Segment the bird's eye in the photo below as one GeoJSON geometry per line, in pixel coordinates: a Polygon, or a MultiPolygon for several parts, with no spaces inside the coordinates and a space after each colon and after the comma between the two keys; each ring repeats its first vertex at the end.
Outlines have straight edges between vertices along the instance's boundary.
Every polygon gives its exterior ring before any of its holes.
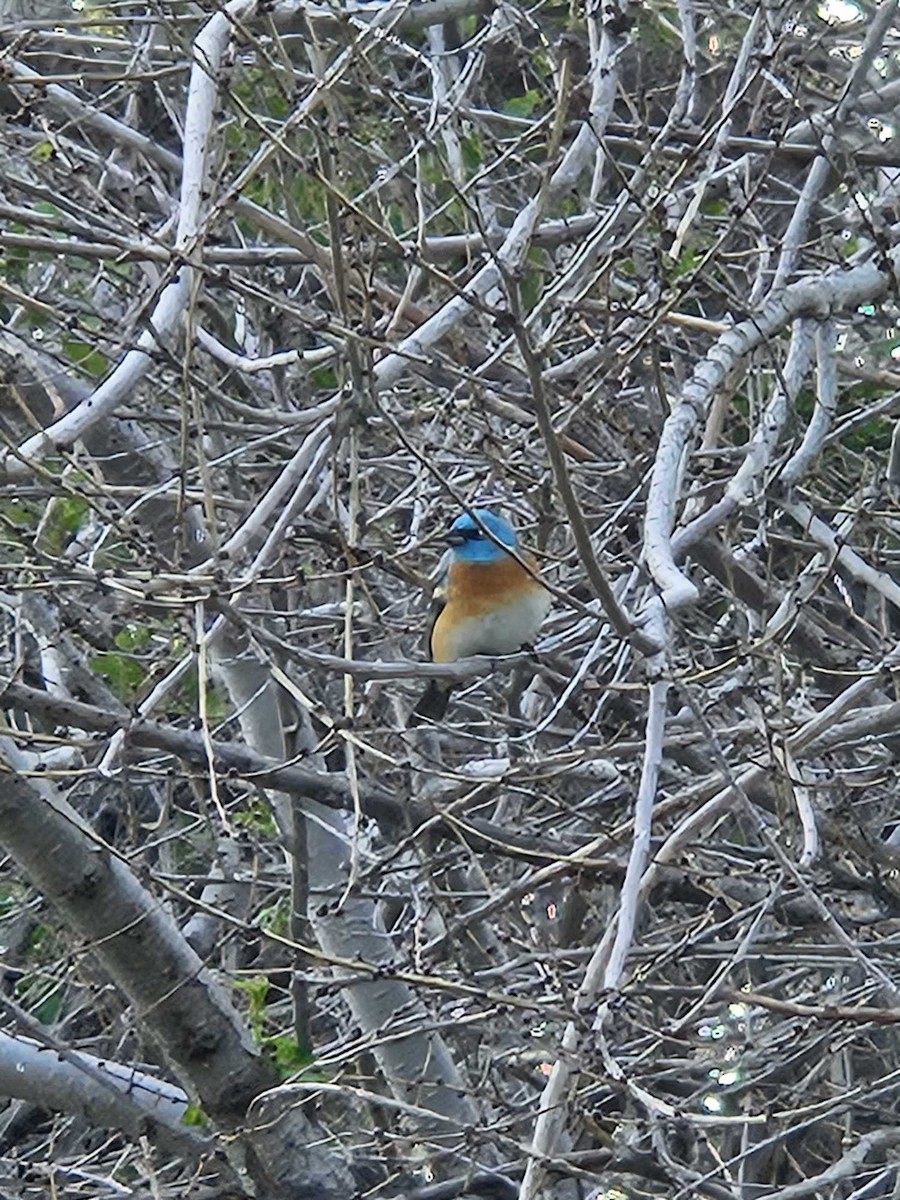
{"type": "Polygon", "coordinates": [[[478,529],[470,529],[472,530],[467,530],[465,536],[468,541],[482,540],[483,536],[482,532],[478,529]]]}

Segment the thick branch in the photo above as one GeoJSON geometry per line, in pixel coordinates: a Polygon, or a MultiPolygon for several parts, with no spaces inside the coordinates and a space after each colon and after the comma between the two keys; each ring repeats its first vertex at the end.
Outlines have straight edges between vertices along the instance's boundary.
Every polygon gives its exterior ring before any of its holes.
{"type": "MultiPolygon", "coordinates": [[[[839,268],[796,282],[767,302],[759,314],[749,318],[721,336],[696,367],[683,389],[681,399],[665,422],[653,466],[645,520],[645,554],[648,567],[667,607],[674,609],[697,600],[697,588],[676,564],[672,541],[682,458],[691,435],[728,373],[746,356],[787,327],[797,316],[808,315],[823,319],[881,297],[895,280],[900,248],[896,248],[883,258],[848,270],[839,268]]],[[[679,552],[685,553],[691,543],[683,536],[679,541],[679,552]]]]}
{"type": "Polygon", "coordinates": [[[61,799],[51,805],[17,773],[7,771],[0,787],[0,839],[34,884],[93,948],[113,979],[133,1003],[182,1079],[195,1089],[208,1115],[228,1127],[239,1123],[253,1098],[277,1081],[273,1067],[257,1053],[227,997],[183,937],[169,914],[139,883],[127,866],[94,840],[78,814],[61,799]]]}

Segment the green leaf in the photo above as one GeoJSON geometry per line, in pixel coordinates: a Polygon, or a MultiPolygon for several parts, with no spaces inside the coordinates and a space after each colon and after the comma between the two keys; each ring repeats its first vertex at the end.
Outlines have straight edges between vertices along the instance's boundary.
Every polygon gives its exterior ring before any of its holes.
{"type": "Polygon", "coordinates": [[[61,988],[54,986],[48,995],[32,1009],[32,1015],[40,1022],[45,1025],[53,1025],[59,1017],[63,1004],[63,997],[61,988]]]}
{"type": "Polygon", "coordinates": [[[269,980],[264,976],[255,976],[233,981],[233,986],[248,997],[248,1017],[251,1029],[257,1041],[263,1041],[263,1029],[266,1013],[266,1004],[269,988],[269,980]]]}
{"type": "Polygon", "coordinates": [[[265,1003],[269,987],[269,981],[267,977],[260,975],[236,980],[233,985],[249,997],[251,1005],[251,1011],[255,1006],[258,1011],[265,1003]]]}
{"type": "Polygon", "coordinates": [[[258,800],[253,800],[249,806],[236,813],[233,819],[236,825],[242,826],[258,836],[267,837],[274,837],[277,833],[277,827],[273,816],[267,805],[258,800]]]}
{"type": "Polygon", "coordinates": [[[504,104],[502,111],[508,115],[521,118],[530,117],[541,101],[541,96],[539,92],[530,88],[524,95],[507,100],[504,104]]]}
{"type": "Polygon", "coordinates": [[[59,497],[54,506],[54,515],[63,531],[70,534],[75,533],[83,524],[90,511],[90,507],[87,501],[77,496],[59,497]]]}
{"type": "Polygon", "coordinates": [[[146,626],[129,623],[117,632],[114,639],[115,645],[123,651],[134,652],[146,648],[151,639],[151,630],[146,626]]]}
{"type": "Polygon", "coordinates": [[[56,152],[54,147],[50,141],[43,141],[35,145],[31,152],[31,158],[34,163],[39,164],[46,163],[54,157],[56,152]]]}
{"type": "Polygon", "coordinates": [[[289,107],[287,99],[282,91],[278,90],[273,90],[266,96],[266,105],[271,116],[281,120],[287,117],[289,111],[289,107]]]}
{"type": "Polygon", "coordinates": [[[277,1067],[282,1078],[296,1073],[307,1067],[313,1062],[314,1056],[308,1048],[301,1047],[291,1036],[281,1035],[265,1039],[265,1045],[274,1058],[277,1067]]]}
{"type": "Polygon", "coordinates": [[[105,679],[116,696],[123,701],[131,701],[146,675],[143,665],[130,656],[111,652],[104,652],[94,656],[91,662],[92,668],[105,679]]]}
{"type": "Polygon", "coordinates": [[[697,256],[695,252],[692,248],[688,247],[681,254],[675,266],[674,273],[675,278],[681,277],[689,273],[695,269],[697,264],[697,256]]]}
{"type": "Polygon", "coordinates": [[[337,378],[333,367],[325,366],[313,368],[310,372],[309,378],[314,387],[325,389],[332,390],[337,388],[337,378]]]}
{"type": "Polygon", "coordinates": [[[49,937],[50,931],[46,925],[42,924],[37,924],[30,933],[28,943],[31,950],[38,951],[49,937]]]}
{"type": "Polygon", "coordinates": [[[727,214],[727,204],[725,200],[720,198],[706,200],[701,206],[701,211],[704,215],[711,216],[723,216],[727,214]]]}
{"type": "Polygon", "coordinates": [[[79,340],[67,338],[63,340],[63,349],[68,359],[75,367],[96,379],[102,378],[108,371],[108,362],[104,355],[87,343],[79,340]]]}
{"type": "Polygon", "coordinates": [[[552,75],[552,65],[546,53],[541,49],[537,49],[533,51],[530,65],[536,75],[543,80],[549,79],[552,75]]]}
{"type": "Polygon", "coordinates": [[[461,138],[460,143],[463,162],[469,172],[474,173],[481,167],[483,160],[481,138],[476,134],[471,134],[461,138]]]}
{"type": "Polygon", "coordinates": [[[34,528],[39,519],[38,514],[34,506],[26,503],[18,497],[14,496],[0,500],[0,513],[10,524],[24,529],[29,528],[34,528]]]}
{"type": "MultiPolygon", "coordinates": [[[[265,931],[278,936],[289,936],[290,902],[287,897],[282,897],[274,904],[263,908],[259,914],[259,927],[265,931]]],[[[273,831],[277,829],[273,818],[271,822],[273,831]]]]}
{"type": "Polygon", "coordinates": [[[187,1126],[196,1127],[207,1127],[207,1119],[201,1108],[195,1104],[189,1104],[181,1118],[181,1123],[187,1126]]]}
{"type": "Polygon", "coordinates": [[[55,554],[59,554],[69,542],[73,534],[83,525],[90,510],[87,502],[80,497],[71,495],[54,498],[48,505],[40,535],[40,547],[55,554]]]}

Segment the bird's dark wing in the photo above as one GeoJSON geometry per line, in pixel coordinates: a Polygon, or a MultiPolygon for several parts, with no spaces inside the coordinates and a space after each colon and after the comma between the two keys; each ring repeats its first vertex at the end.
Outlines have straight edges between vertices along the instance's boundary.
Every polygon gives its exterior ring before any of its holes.
{"type": "MultiPolygon", "coordinates": [[[[430,680],[412,712],[408,725],[413,726],[420,724],[422,720],[439,721],[445,714],[448,704],[452,685],[443,681],[430,680]]],[[[447,599],[447,571],[444,569],[432,594],[426,636],[426,648],[429,658],[433,659],[432,634],[437,620],[446,605],[447,599]]]]}
{"type": "Polygon", "coordinates": [[[436,623],[447,602],[446,581],[445,579],[433,592],[429,610],[429,614],[427,626],[426,647],[429,657],[433,659],[432,635],[436,623]]]}

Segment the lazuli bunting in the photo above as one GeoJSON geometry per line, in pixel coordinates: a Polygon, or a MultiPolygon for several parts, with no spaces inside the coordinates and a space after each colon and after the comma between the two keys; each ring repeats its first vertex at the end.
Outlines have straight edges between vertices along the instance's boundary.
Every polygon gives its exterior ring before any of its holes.
{"type": "MultiPolygon", "coordinates": [[[[430,654],[435,663],[451,662],[473,655],[502,655],[514,653],[534,641],[551,604],[551,593],[535,578],[536,564],[532,556],[520,550],[516,532],[505,519],[482,507],[455,519],[445,539],[450,543],[445,583],[435,591],[436,615],[430,632],[430,654]],[[516,552],[516,558],[505,547],[516,552]]],[[[433,679],[412,712],[411,724],[417,724],[421,718],[441,720],[446,710],[453,683],[433,679]]]]}

